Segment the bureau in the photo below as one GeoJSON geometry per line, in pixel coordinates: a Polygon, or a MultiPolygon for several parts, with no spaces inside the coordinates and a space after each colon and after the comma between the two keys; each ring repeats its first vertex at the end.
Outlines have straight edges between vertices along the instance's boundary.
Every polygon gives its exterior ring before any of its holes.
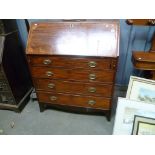
{"type": "Polygon", "coordinates": [[[45,108],[51,106],[51,107],[56,106],[67,109],[74,109],[75,112],[81,109],[82,111],[89,112],[94,112],[101,111],[106,115],[108,120],[110,120],[110,116],[112,104],[113,89],[115,82],[115,76],[117,68],[117,64],[119,53],[119,22],[116,20],[76,20],[66,21],[62,20],[62,21],[31,23],[26,52],[27,52],[27,57],[30,70],[40,107],[40,111],[44,111],[45,108]]]}

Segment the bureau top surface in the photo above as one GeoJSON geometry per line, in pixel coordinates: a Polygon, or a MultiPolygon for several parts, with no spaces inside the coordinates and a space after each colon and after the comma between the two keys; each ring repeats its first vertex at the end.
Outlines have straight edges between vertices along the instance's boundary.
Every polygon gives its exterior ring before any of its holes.
{"type": "Polygon", "coordinates": [[[75,22],[71,21],[61,22],[63,21],[57,22],[42,22],[32,23],[30,27],[30,30],[28,39],[27,48],[26,50],[27,54],[38,54],[42,55],[46,54],[49,55],[66,55],[89,56],[96,56],[113,57],[117,57],[119,54],[119,21],[117,20],[95,20],[93,21],[81,21],[75,22]]]}

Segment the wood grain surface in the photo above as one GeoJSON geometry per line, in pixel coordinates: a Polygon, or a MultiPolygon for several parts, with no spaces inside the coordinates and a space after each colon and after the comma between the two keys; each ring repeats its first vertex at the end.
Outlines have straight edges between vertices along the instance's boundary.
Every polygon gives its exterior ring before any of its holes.
{"type": "Polygon", "coordinates": [[[61,94],[57,94],[46,92],[47,93],[43,92],[38,92],[37,97],[38,95],[39,102],[55,104],[64,105],[76,106],[83,107],[88,107],[86,108],[90,107],[94,108],[109,109],[110,107],[110,103],[111,99],[109,98],[99,97],[85,96],[75,95],[61,94]],[[93,105],[89,104],[89,101],[92,100],[96,102],[93,105]],[[56,97],[56,99],[52,101],[50,98],[52,97],[56,97]]]}
{"type": "Polygon", "coordinates": [[[94,83],[90,83],[74,82],[58,80],[42,79],[34,79],[34,84],[37,91],[46,91],[50,92],[65,93],[76,94],[85,95],[100,96],[107,97],[111,97],[112,95],[112,90],[113,86],[108,84],[103,84],[95,82],[94,83]]]}
{"type": "Polygon", "coordinates": [[[71,55],[94,56],[117,57],[119,54],[118,48],[119,46],[119,22],[115,20],[113,21],[104,21],[100,22],[100,21],[96,22],[92,21],[88,22],[60,22],[38,23],[34,23],[31,25],[28,42],[27,47],[27,54],[36,54],[63,55],[71,55]]]}

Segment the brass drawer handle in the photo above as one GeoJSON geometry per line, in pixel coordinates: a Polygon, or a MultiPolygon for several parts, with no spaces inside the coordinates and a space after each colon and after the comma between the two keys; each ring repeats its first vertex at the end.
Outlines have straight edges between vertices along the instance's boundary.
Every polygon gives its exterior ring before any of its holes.
{"type": "Polygon", "coordinates": [[[88,104],[92,106],[97,103],[95,102],[97,101],[91,100],[90,100],[89,99],[88,104]]]}
{"type": "Polygon", "coordinates": [[[54,74],[50,71],[47,71],[46,74],[48,77],[52,76],[54,74]]]}
{"type": "Polygon", "coordinates": [[[49,83],[48,86],[48,88],[54,88],[55,86],[55,84],[51,83],[49,83]]]}
{"type": "Polygon", "coordinates": [[[55,96],[51,96],[50,99],[52,101],[56,101],[57,99],[57,97],[55,96]]]}
{"type": "Polygon", "coordinates": [[[95,61],[91,61],[88,63],[89,67],[94,68],[96,67],[97,63],[95,61]]]}
{"type": "Polygon", "coordinates": [[[94,74],[89,74],[89,79],[91,80],[95,80],[96,79],[96,75],[94,74]]]}
{"type": "Polygon", "coordinates": [[[96,92],[96,88],[94,87],[89,87],[88,90],[91,94],[92,93],[96,92]]]}
{"type": "Polygon", "coordinates": [[[43,64],[47,65],[51,63],[51,60],[49,59],[45,59],[43,62],[43,64]]]}

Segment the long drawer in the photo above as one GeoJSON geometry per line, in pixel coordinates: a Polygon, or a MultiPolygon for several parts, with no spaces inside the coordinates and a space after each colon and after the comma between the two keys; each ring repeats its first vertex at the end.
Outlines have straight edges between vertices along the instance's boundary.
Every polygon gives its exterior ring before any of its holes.
{"type": "Polygon", "coordinates": [[[60,94],[54,94],[50,92],[37,92],[37,97],[38,95],[39,102],[44,103],[56,104],[63,105],[75,106],[91,108],[108,109],[110,108],[110,105],[111,99],[102,97],[83,96],[77,95],[60,94]]]}
{"type": "Polygon", "coordinates": [[[43,79],[33,79],[36,90],[42,90],[54,92],[63,93],[81,94],[97,96],[110,97],[112,96],[112,85],[103,84],[97,83],[89,83],[73,82],[57,80],[43,79]]]}
{"type": "Polygon", "coordinates": [[[116,65],[116,59],[110,58],[90,58],[86,57],[88,58],[68,57],[62,57],[44,56],[32,56],[30,57],[29,58],[29,63],[33,66],[41,66],[56,67],[73,68],[79,68],[92,69],[90,68],[97,69],[115,69],[116,65]]]}
{"type": "Polygon", "coordinates": [[[114,75],[115,71],[111,70],[94,71],[78,69],[61,69],[57,68],[41,67],[31,67],[31,69],[32,77],[37,78],[41,78],[58,79],[67,80],[84,81],[89,82],[91,81],[113,83],[114,79],[114,75]]]}

